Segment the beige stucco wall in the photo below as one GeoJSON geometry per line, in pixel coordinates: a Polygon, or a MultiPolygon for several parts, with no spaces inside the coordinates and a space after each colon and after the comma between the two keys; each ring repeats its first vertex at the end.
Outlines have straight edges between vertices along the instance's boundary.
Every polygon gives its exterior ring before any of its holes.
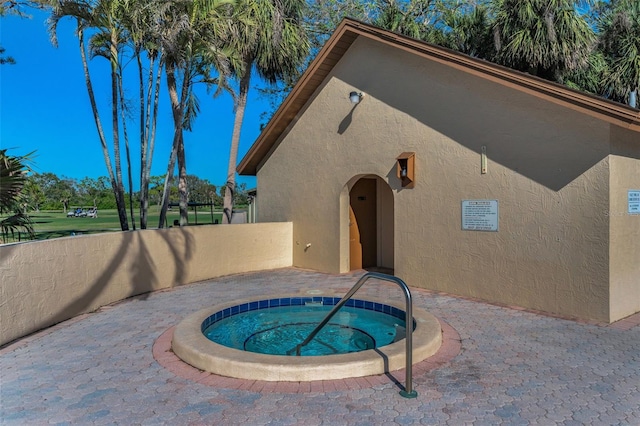
{"type": "Polygon", "coordinates": [[[617,127],[612,127],[611,135],[612,143],[610,191],[610,205],[609,210],[602,213],[609,216],[611,241],[610,246],[610,257],[611,261],[610,274],[610,302],[611,320],[617,320],[640,311],[640,214],[629,215],[628,210],[628,190],[640,190],[640,135],[617,127]]]}
{"type": "Polygon", "coordinates": [[[395,196],[394,272],[410,285],[575,317],[610,321],[609,264],[609,217],[601,213],[609,209],[610,166],[610,143],[610,125],[556,104],[369,40],[358,39],[326,80],[264,164],[258,169],[259,221],[291,221],[294,225],[294,265],[334,273],[348,270],[348,187],[357,177],[377,175],[389,184],[395,196]],[[461,231],[461,201],[468,199],[494,199],[499,201],[499,232],[461,231]],[[416,188],[404,190],[395,176],[395,158],[404,151],[416,151],[416,188]],[[350,90],[364,91],[365,98],[355,107],[346,99],[350,90]],[[488,174],[480,174],[481,146],[487,146],[488,174]]]}
{"type": "Polygon", "coordinates": [[[263,223],[225,226],[201,226],[80,236],[0,246],[0,274],[2,281],[0,288],[0,345],[43,328],[125,298],[155,290],[181,285],[230,274],[292,266],[292,223],[263,223]]]}

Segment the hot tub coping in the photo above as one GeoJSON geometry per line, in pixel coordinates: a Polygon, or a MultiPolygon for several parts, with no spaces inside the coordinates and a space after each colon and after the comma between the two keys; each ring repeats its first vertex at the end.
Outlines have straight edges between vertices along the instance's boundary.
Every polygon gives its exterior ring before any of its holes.
{"type": "MultiPolygon", "coordinates": [[[[336,293],[328,292],[319,293],[315,292],[307,294],[290,294],[257,296],[223,303],[200,310],[188,316],[177,325],[173,334],[172,349],[179,358],[198,369],[223,376],[252,380],[275,381],[306,381],[329,380],[378,375],[405,368],[405,339],[383,347],[354,353],[337,355],[302,357],[259,354],[230,348],[215,343],[206,338],[201,330],[202,323],[213,314],[224,309],[238,305],[264,299],[308,297],[342,297],[336,293]]],[[[413,364],[417,363],[431,356],[437,352],[442,342],[442,330],[437,318],[425,310],[413,306],[413,316],[416,326],[413,332],[413,364]]],[[[395,307],[404,311],[403,304],[391,301],[368,297],[358,297],[358,299],[395,307]]]]}

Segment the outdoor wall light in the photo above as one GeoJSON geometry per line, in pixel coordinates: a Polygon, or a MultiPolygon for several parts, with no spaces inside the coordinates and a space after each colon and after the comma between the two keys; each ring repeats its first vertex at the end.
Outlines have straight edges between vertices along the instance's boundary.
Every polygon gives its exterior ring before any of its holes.
{"type": "Polygon", "coordinates": [[[413,188],[415,184],[415,152],[404,152],[397,157],[397,176],[401,183],[402,187],[407,188],[413,188]]]}
{"type": "Polygon", "coordinates": [[[360,92],[353,91],[349,93],[349,98],[352,104],[357,104],[361,101],[364,96],[364,93],[360,92]]]}

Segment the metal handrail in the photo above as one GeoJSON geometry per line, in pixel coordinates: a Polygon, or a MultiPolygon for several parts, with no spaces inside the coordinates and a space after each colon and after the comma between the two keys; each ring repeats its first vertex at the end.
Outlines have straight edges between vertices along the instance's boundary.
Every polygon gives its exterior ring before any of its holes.
{"type": "Polygon", "coordinates": [[[339,301],[323,320],[309,335],[304,341],[295,347],[296,356],[300,356],[301,348],[309,343],[317,334],[331,319],[344,304],[363,286],[365,282],[371,278],[397,283],[404,292],[406,305],[405,309],[406,341],[406,372],[405,389],[399,392],[401,396],[408,398],[413,398],[417,397],[417,392],[412,389],[412,338],[413,326],[412,303],[412,297],[409,289],[404,281],[395,276],[374,272],[369,272],[362,276],[346,295],[339,301]]]}

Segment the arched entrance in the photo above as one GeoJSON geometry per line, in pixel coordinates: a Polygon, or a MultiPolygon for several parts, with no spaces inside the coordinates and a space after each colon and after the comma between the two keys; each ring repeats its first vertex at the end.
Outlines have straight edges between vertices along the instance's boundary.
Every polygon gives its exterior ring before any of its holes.
{"type": "Polygon", "coordinates": [[[378,270],[392,273],[394,266],[394,209],[393,194],[388,184],[378,176],[367,176],[359,179],[354,183],[349,192],[349,270],[355,270],[359,269],[378,270]]]}

